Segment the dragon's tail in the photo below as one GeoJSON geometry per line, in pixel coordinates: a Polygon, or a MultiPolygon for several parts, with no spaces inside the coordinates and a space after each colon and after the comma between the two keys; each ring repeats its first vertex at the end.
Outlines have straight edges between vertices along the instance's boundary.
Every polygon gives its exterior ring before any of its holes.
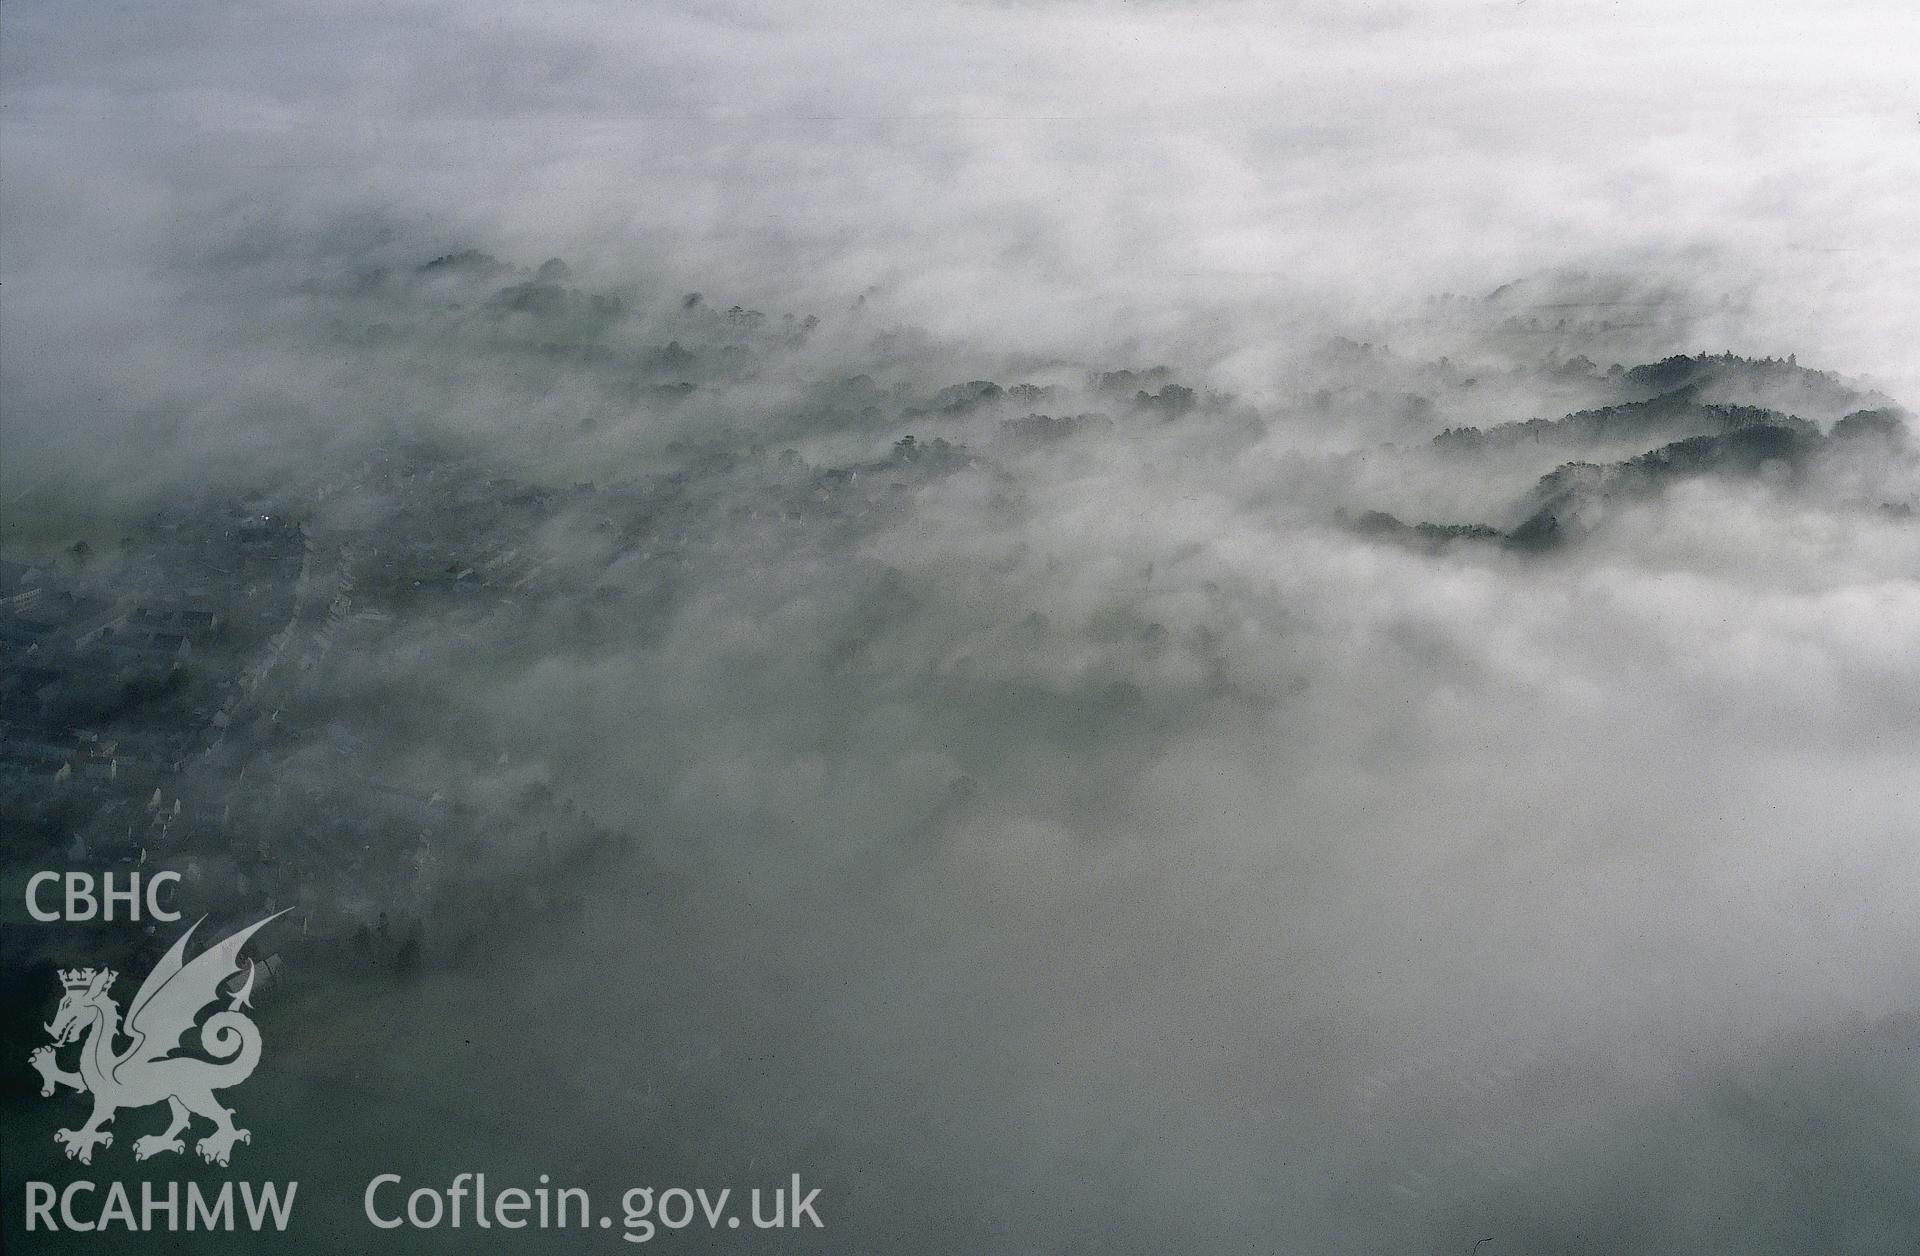
{"type": "Polygon", "coordinates": [[[213,1014],[203,1025],[201,1035],[203,1047],[212,1056],[219,1071],[219,1080],[212,1083],[213,1088],[224,1089],[245,1081],[255,1069],[261,1056],[261,1036],[258,1028],[250,1018],[236,1011],[223,1011],[213,1014]]]}

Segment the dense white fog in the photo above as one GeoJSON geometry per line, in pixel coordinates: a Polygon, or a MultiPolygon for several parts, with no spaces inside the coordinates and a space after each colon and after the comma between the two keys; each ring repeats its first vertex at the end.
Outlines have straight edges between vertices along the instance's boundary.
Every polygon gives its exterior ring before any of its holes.
{"type": "MultiPolygon", "coordinates": [[[[415,985],[308,1000],[295,1062],[316,1080],[275,1119],[303,1131],[319,1250],[366,1250],[356,1186],[391,1163],[426,1180],[500,1163],[595,1182],[719,1182],[797,1170],[824,1186],[829,1223],[805,1251],[1124,1252],[1505,1252],[1908,1251],[1920,1238],[1911,1169],[1920,1158],[1920,827],[1920,460],[1903,406],[1920,397],[1918,13],[1905,4],[932,4],[10,5],[1,57],[0,505],[9,555],[28,561],[189,502],[243,494],[356,559],[431,532],[434,570],[516,574],[472,596],[378,595],[323,659],[252,768],[345,809],[370,786],[342,745],[419,792],[487,800],[536,787],[566,796],[624,843],[552,929],[531,889],[503,912],[445,899],[417,860],[429,960],[415,985]],[[349,1072],[374,1115],[313,1108],[349,1072]],[[526,491],[524,512],[422,504],[526,491]]],[[[507,879],[535,835],[503,828],[470,876],[507,879]]]]}

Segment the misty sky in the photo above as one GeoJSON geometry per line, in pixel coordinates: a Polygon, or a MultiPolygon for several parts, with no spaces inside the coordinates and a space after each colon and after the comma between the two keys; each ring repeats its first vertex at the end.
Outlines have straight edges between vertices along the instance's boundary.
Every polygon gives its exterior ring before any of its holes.
{"type": "MultiPolygon", "coordinates": [[[[1920,399],[1919,10],[1906,3],[956,4],[210,4],[8,4],[0,50],[0,512],[17,539],[218,489],[279,493],[325,537],[375,536],[396,514],[377,494],[316,496],[398,431],[444,438],[485,473],[674,494],[672,540],[622,546],[594,508],[548,518],[527,546],[610,611],[594,622],[572,600],[409,617],[329,665],[330,702],[414,779],[550,781],[639,843],[560,956],[503,944],[498,985],[448,973],[417,1003],[342,1006],[339,1037],[377,1027],[393,1076],[491,1120],[407,1150],[424,1172],[479,1167],[509,1131],[522,1162],[726,1181],[749,1157],[818,1174],[853,1250],[1163,1252],[1513,1251],[1905,1251],[1920,1243],[1920,922],[1911,905],[1920,861],[1920,473],[1911,443],[1830,437],[1843,413],[1920,399]],[[1435,434],[1648,399],[1604,368],[1723,349],[1838,373],[1830,384],[1723,382],[1709,400],[1790,410],[1813,425],[1796,457],[1579,499],[1579,541],[1547,554],[1362,535],[1355,513],[1514,530],[1562,462],[1614,467],[1670,439],[1437,453],[1435,434]],[[471,247],[626,303],[592,344],[620,362],[668,343],[717,355],[728,335],[681,300],[819,318],[818,329],[669,404],[534,353],[560,330],[468,316],[488,292],[413,275],[426,260],[471,247]],[[902,480],[895,508],[794,530],[756,507],[839,467],[902,480]],[[1088,373],[1162,365],[1204,401],[1177,422],[1150,420],[1088,373]],[[1051,389],[1050,400],[929,418],[940,389],[979,378],[1051,389]],[[417,1080],[450,1038],[488,1047],[443,1094],[417,1080]],[[886,464],[904,435],[966,446],[951,470],[886,464]],[[1034,409],[1100,416],[1044,446],[1007,427],[1034,409]],[[559,1078],[537,1114],[513,1109],[530,1076],[559,1078]],[[1501,330],[1515,313],[1550,324],[1535,340],[1501,330]]],[[[369,1173],[357,1138],[318,1133],[315,1172],[369,1173]]]]}
{"type": "Polygon", "coordinates": [[[1899,311],[1917,283],[1912,56],[1920,18],[1900,2],[1830,4],[1448,3],[1429,4],[559,5],[169,5],[11,6],[5,48],[8,335],[18,355],[113,303],[119,318],[96,334],[148,328],[170,297],[150,269],[346,228],[355,215],[389,215],[434,241],[481,244],[510,255],[562,255],[604,283],[633,279],[724,291],[761,308],[838,301],[878,287],[916,322],[1036,346],[1148,335],[1223,301],[1242,314],[1300,301],[1368,314],[1439,291],[1480,291],[1542,267],[1622,264],[1708,276],[1716,288],[1754,288],[1760,309],[1729,348],[1800,355],[1911,381],[1899,311]]]}

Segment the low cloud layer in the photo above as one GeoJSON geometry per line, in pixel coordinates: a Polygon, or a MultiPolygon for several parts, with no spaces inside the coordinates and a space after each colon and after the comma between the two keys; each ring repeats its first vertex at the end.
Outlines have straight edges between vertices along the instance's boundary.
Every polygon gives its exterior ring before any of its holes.
{"type": "MultiPolygon", "coordinates": [[[[418,910],[428,953],[416,984],[342,999],[287,1047],[320,1091],[342,1071],[327,1042],[378,1041],[351,1082],[402,1106],[315,1133],[307,1173],[354,1184],[389,1165],[430,1180],[507,1156],[616,1194],[624,1179],[722,1183],[799,1168],[827,1191],[825,1250],[1384,1251],[1901,1250],[1920,1226],[1896,1167],[1913,1153],[1913,764],[1920,719],[1920,463],[1910,430],[1914,148],[1898,6],[1763,7],[1736,18],[1540,3],[1493,7],[921,5],[800,22],[774,6],[478,8],[16,12],[6,47],[5,517],[10,553],[33,559],[231,497],[305,525],[354,609],[253,740],[197,771],[246,771],[344,815],[387,814],[391,790],[491,819],[454,853],[402,836],[391,879],[300,890],[322,921],[418,910]],[[583,872],[552,893],[532,876],[584,824],[583,872]]],[[[314,1248],[365,1243],[346,1204],[314,1248]]]]}

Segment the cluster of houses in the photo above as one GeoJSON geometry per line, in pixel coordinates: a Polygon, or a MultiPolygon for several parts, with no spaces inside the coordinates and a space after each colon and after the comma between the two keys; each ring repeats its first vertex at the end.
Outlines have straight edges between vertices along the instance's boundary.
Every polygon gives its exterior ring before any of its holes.
{"type": "MultiPolygon", "coordinates": [[[[400,973],[473,941],[475,922],[497,918],[504,899],[549,882],[564,853],[605,837],[580,812],[543,794],[472,806],[456,783],[389,780],[374,712],[359,722],[326,708],[329,657],[379,648],[382,637],[424,601],[523,591],[538,569],[503,522],[517,511],[537,519],[549,503],[494,484],[399,470],[381,478],[360,488],[385,493],[394,517],[356,536],[324,538],[260,500],[213,503],[161,511],[118,546],[76,546],[41,562],[0,559],[0,861],[8,869],[174,870],[188,920],[202,912],[235,925],[290,907],[286,923],[256,941],[271,988],[314,966],[353,965],[400,973]]],[[[48,959],[30,952],[41,933],[15,931],[3,957],[16,968],[48,959]]],[[[130,935],[129,947],[153,946],[152,936],[130,935]]]]}

